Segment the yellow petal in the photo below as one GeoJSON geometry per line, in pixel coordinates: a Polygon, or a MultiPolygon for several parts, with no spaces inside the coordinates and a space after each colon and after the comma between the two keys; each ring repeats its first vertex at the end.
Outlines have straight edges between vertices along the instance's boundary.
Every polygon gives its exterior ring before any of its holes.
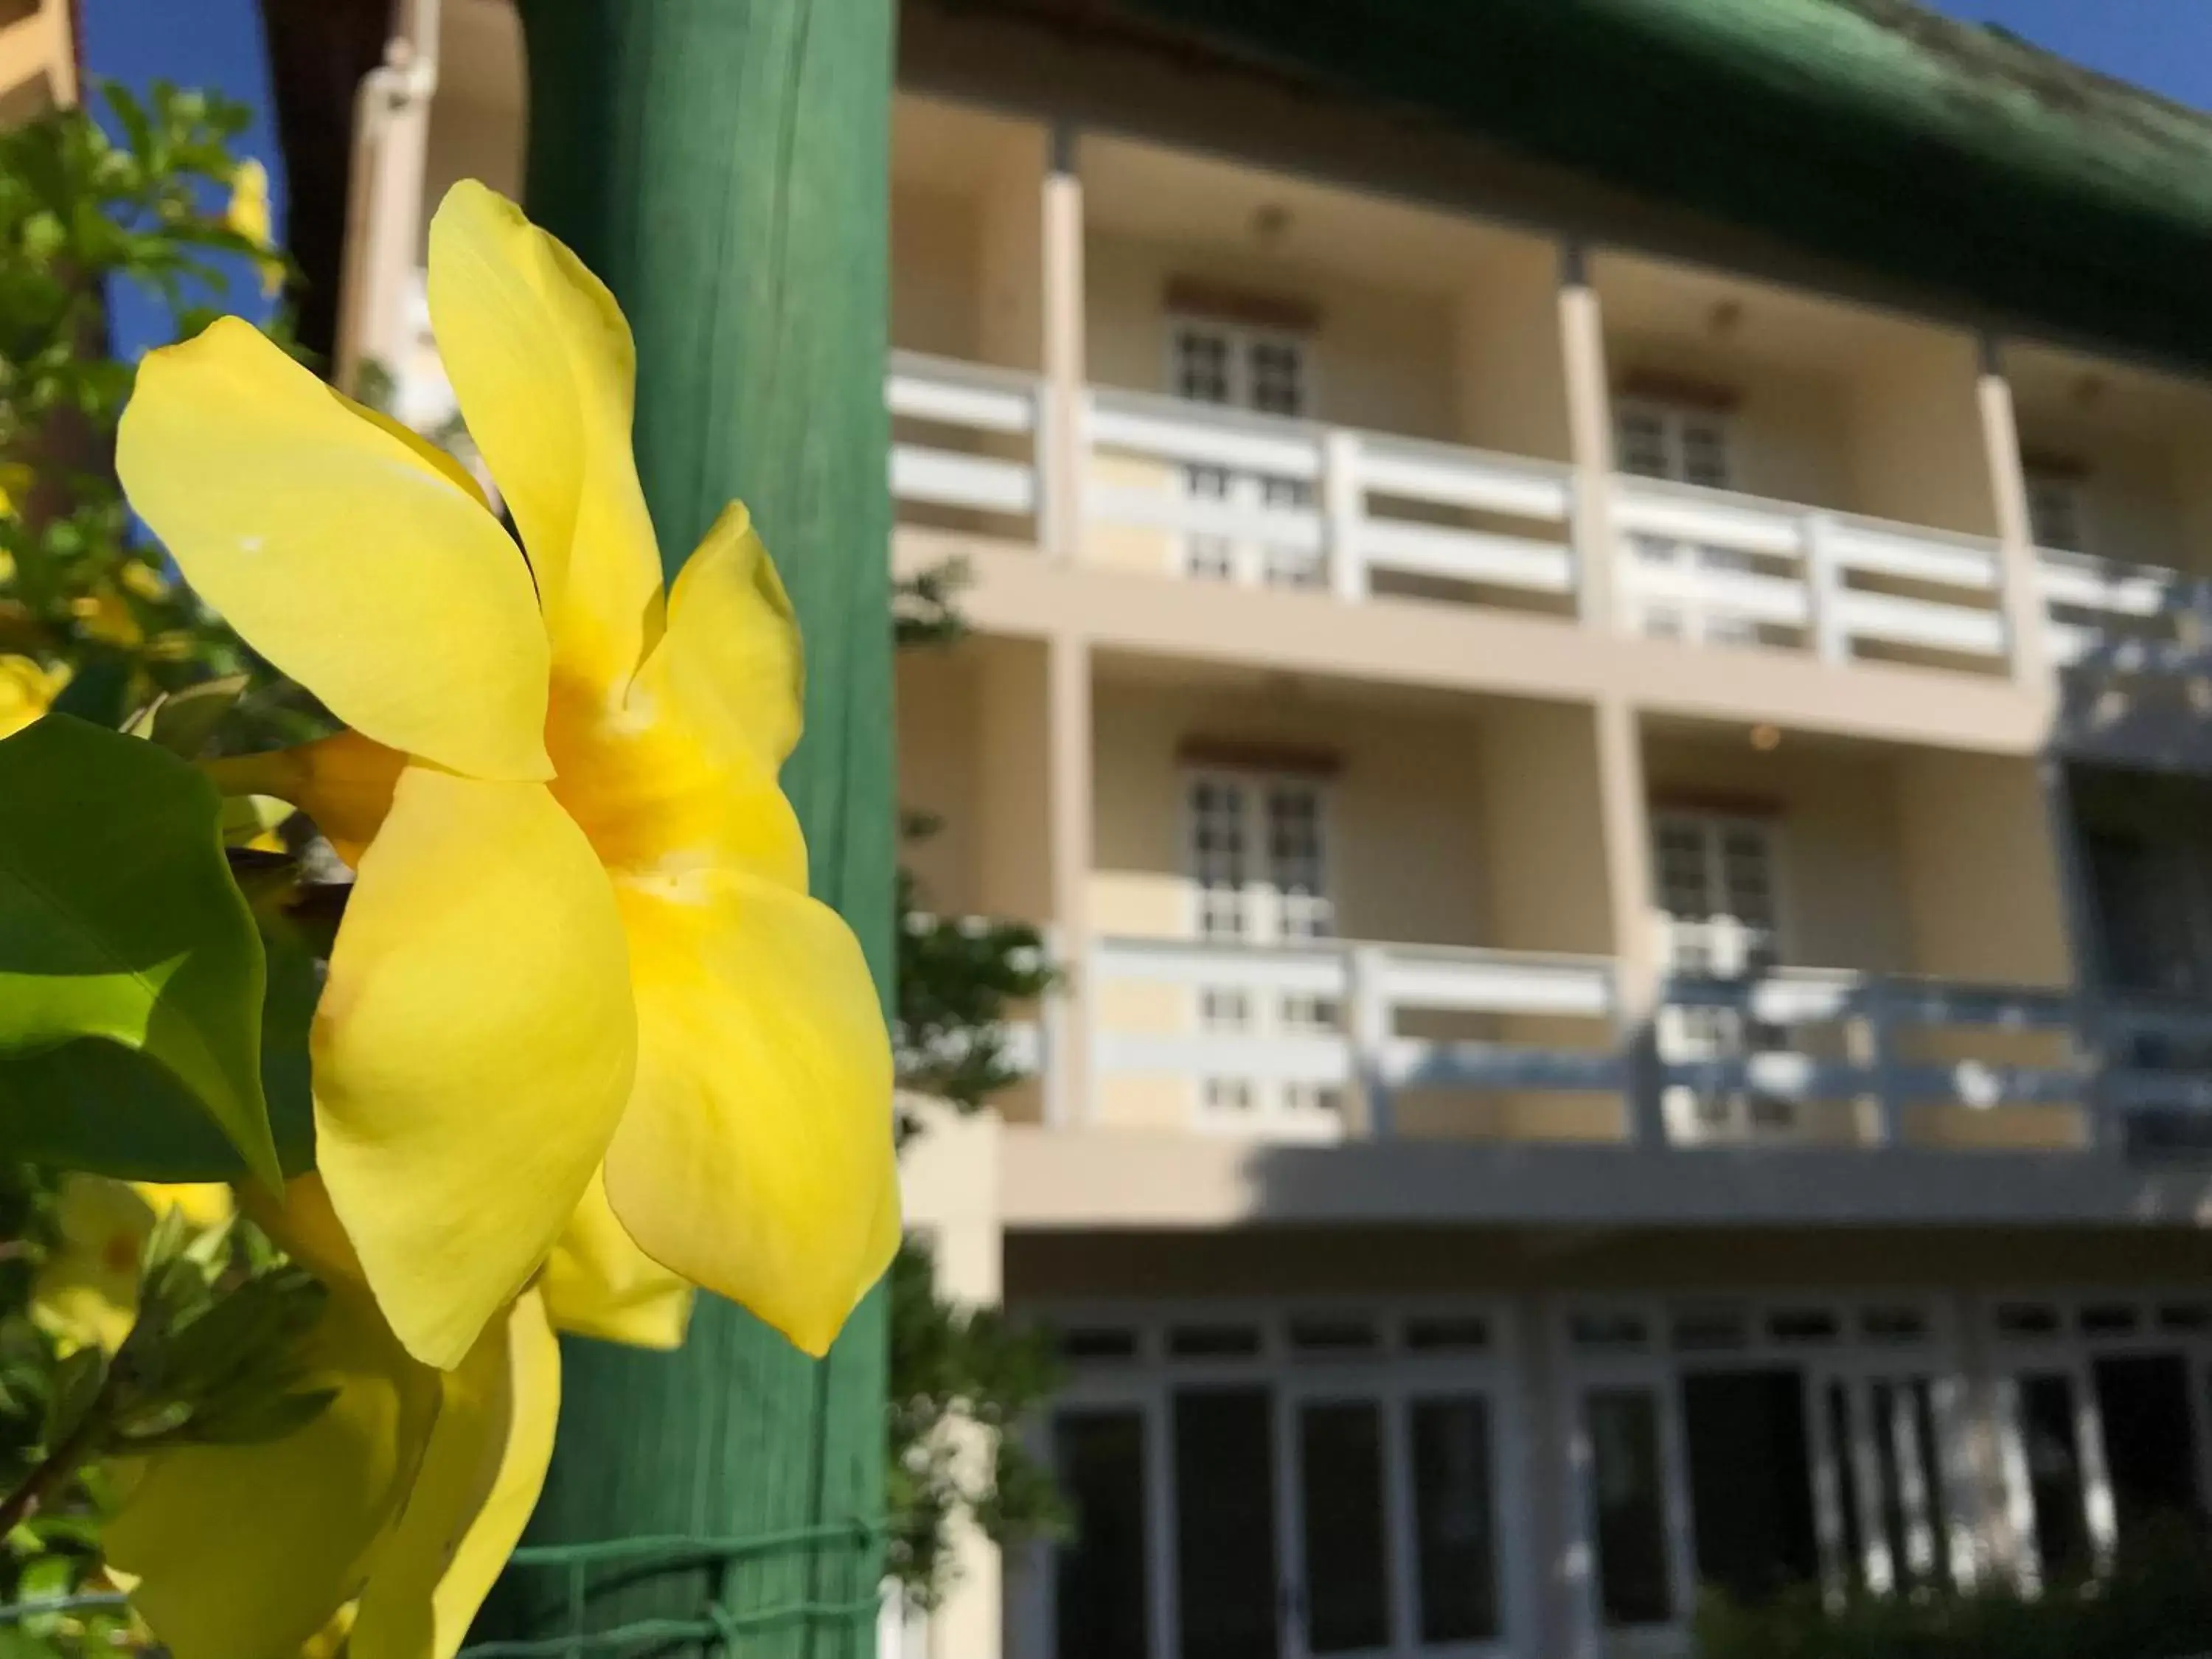
{"type": "Polygon", "coordinates": [[[30,658],[15,654],[0,655],[0,738],[11,735],[42,716],[71,676],[66,665],[49,671],[30,658]]]}
{"type": "Polygon", "coordinates": [[[814,900],[746,873],[702,871],[682,898],[653,896],[633,886],[620,889],[630,941],[640,1024],[638,1085],[608,1152],[605,1182],[616,1215],[647,1254],[703,1286],[738,1301],[810,1354],[825,1352],[849,1310],[888,1264],[897,1230],[884,1224],[892,1192],[891,1060],[880,1007],[858,945],[840,918],[814,900]]]}
{"type": "Polygon", "coordinates": [[[351,1243],[338,1219],[321,1176],[312,1171],[287,1182],[279,1198],[273,1198],[258,1182],[244,1186],[240,1197],[244,1212],[292,1257],[328,1285],[343,1284],[367,1290],[368,1279],[351,1243]]]}
{"type": "Polygon", "coordinates": [[[283,800],[306,812],[347,864],[357,866],[362,851],[381,825],[407,757],[351,731],[343,731],[327,738],[283,750],[216,758],[201,763],[203,769],[226,795],[265,795],[283,800]]]}
{"type": "Polygon", "coordinates": [[[434,333],[470,433],[512,512],[535,571],[557,663],[597,687],[617,689],[635,672],[661,601],[661,579],[656,542],[638,483],[631,446],[635,356],[629,328],[611,295],[566,247],[531,224],[517,207],[473,179],[453,185],[434,216],[428,237],[428,302],[434,333]]]}
{"type": "Polygon", "coordinates": [[[538,1282],[553,1326],[562,1331],[635,1346],[665,1350],[682,1346],[694,1297],[690,1284],[647,1256],[624,1231],[606,1200],[603,1179],[596,1171],[584,1199],[549,1257],[538,1282]]]}
{"type": "Polygon", "coordinates": [[[291,1659],[359,1589],[375,1544],[405,1495],[437,1411],[437,1378],[406,1357],[365,1295],[334,1287],[311,1344],[316,1379],[340,1391],[329,1408],[288,1437],[259,1444],[180,1448],[151,1455],[103,1536],[107,1560],[137,1579],[132,1604],[176,1659],[291,1659]]]}
{"type": "Polygon", "coordinates": [[[550,770],[542,744],[550,657],[528,568],[495,519],[414,447],[365,419],[249,325],[225,317],[193,340],[147,356],[118,436],[117,464],[131,503],[172,552],[191,584],[264,656],[311,690],[345,723],[379,742],[475,776],[543,779],[550,770]]]}
{"type": "Polygon", "coordinates": [[[404,1512],[374,1559],[348,1649],[349,1659],[451,1659],[521,1534],[538,1498],[550,1456],[558,1401],[558,1350],[541,1300],[533,1290],[486,1328],[459,1368],[443,1376],[441,1410],[404,1512]]]}
{"type": "Polygon", "coordinates": [[[236,1213],[237,1205],[232,1188],[221,1182],[175,1183],[134,1182],[134,1189],[157,1213],[174,1206],[192,1227],[204,1231],[228,1225],[236,1213]]]}
{"type": "Polygon", "coordinates": [[[677,892],[701,870],[719,866],[744,869],[803,892],[807,884],[806,850],[796,817],[770,771],[748,753],[720,753],[703,732],[673,717],[675,711],[640,678],[623,707],[612,710],[574,694],[574,683],[556,678],[546,738],[560,773],[550,787],[590,839],[602,863],[623,878],[677,892]]]}
{"type": "Polygon", "coordinates": [[[400,777],[389,817],[362,860],[312,1031],[319,1167],[337,1213],[392,1328],[418,1359],[446,1369],[459,1363],[488,1320],[523,1289],[583,1197],[632,1085],[636,1032],[623,935],[609,882],[582,833],[542,786],[466,780],[429,767],[410,766],[400,777]]]}
{"type": "Polygon", "coordinates": [[[788,598],[744,506],[732,501],[722,513],[682,569],[670,594],[666,629],[641,677],[649,692],[668,696],[683,720],[696,727],[726,751],[741,751],[757,758],[772,775],[787,757],[800,735],[803,665],[799,636],[788,598]]]}

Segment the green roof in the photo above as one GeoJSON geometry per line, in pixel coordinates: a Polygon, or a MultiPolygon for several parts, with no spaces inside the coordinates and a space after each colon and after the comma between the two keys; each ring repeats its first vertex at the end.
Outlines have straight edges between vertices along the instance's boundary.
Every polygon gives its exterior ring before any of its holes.
{"type": "Polygon", "coordinates": [[[1811,255],[1863,268],[1995,321],[2097,340],[2154,356],[2212,367],[2212,118],[2062,60],[2001,30],[1950,20],[1904,0],[1128,0],[1119,6],[1340,94],[1403,109],[1695,214],[1762,233],[1811,255]]]}

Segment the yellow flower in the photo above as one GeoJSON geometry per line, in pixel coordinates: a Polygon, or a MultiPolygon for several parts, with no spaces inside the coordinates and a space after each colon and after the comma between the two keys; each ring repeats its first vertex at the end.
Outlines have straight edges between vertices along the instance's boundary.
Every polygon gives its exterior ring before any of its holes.
{"type": "MultiPolygon", "coordinates": [[[[0,520],[14,520],[21,511],[20,503],[28,496],[35,483],[36,474],[27,464],[21,462],[0,462],[0,520]]],[[[0,580],[6,580],[12,573],[12,560],[9,560],[7,569],[0,570],[0,580]]]]}
{"type": "Polygon", "coordinates": [[[58,1197],[58,1244],[40,1267],[33,1291],[30,1311],[33,1322],[53,1336],[64,1352],[94,1346],[111,1353],[118,1348],[136,1319],[141,1252],[156,1215],[152,1205],[126,1182],[74,1172],[64,1178],[58,1197]]]}
{"type": "Polygon", "coordinates": [[[107,1562],[128,1584],[133,1606],[176,1659],[292,1659],[355,1604],[345,1640],[349,1659],[449,1659],[520,1534],[544,1480],[558,1410],[558,1352],[543,1297],[531,1289],[489,1323],[456,1369],[441,1372],[409,1357],[382,1316],[318,1181],[310,1176],[290,1184],[281,1208],[258,1204],[255,1218],[328,1287],[329,1296],[307,1349],[313,1380],[337,1392],[325,1411],[288,1435],[259,1444],[190,1446],[153,1454],[121,1470],[125,1497],[101,1538],[107,1562]]]}
{"type": "Polygon", "coordinates": [[[70,678],[70,668],[64,665],[48,669],[28,657],[0,653],[0,738],[5,738],[42,716],[70,678]]]}
{"type": "Polygon", "coordinates": [[[232,1213],[229,1188],[220,1185],[130,1183],[95,1175],[72,1172],[64,1178],[58,1196],[58,1246],[41,1266],[33,1292],[30,1312],[34,1322],[54,1336],[64,1352],[95,1346],[111,1353],[118,1348],[137,1318],[142,1253],[156,1218],[169,1206],[178,1207],[195,1229],[208,1230],[228,1224],[232,1213]]]}
{"type": "Polygon", "coordinates": [[[70,613],[84,625],[84,633],[93,640],[128,647],[141,643],[144,635],[125,601],[115,592],[106,590],[94,593],[80,595],[70,601],[70,613]]]}
{"type": "MultiPolygon", "coordinates": [[[[240,162],[233,172],[232,191],[225,218],[229,229],[262,249],[273,247],[272,219],[267,170],[259,161],[249,158],[240,162]]],[[[283,263],[271,258],[258,260],[264,295],[273,297],[282,287],[284,273],[283,263]]]]}
{"type": "Polygon", "coordinates": [[[365,844],[313,1033],[319,1170],[380,1308],[410,1353],[454,1367],[538,1270],[600,1171],[619,1229],[664,1267],[740,1302],[816,1355],[890,1261],[898,1237],[887,1034],[858,945],[838,917],[807,896],[805,845],[775,776],[799,731],[799,649],[787,600],[742,507],[726,509],[666,595],[630,449],[634,350],[619,308],[569,252],[478,184],[451,191],[431,227],[428,294],[434,328],[469,428],[518,525],[527,562],[458,464],[416,436],[335,393],[235,319],[146,359],[118,437],[118,464],[131,501],[198,591],[262,654],[319,697],[354,735],[234,773],[233,786],[282,796],[365,844]],[[389,797],[362,786],[380,745],[389,797]]]}

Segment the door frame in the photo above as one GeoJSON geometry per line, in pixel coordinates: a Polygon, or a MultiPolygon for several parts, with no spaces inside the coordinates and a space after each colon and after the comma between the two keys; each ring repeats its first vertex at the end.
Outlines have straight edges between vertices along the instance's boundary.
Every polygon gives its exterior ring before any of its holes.
{"type": "MultiPolygon", "coordinates": [[[[1284,1620],[1285,1591],[1304,1592],[1302,1489],[1293,1418],[1297,1405],[1315,1400],[1374,1400],[1382,1413],[1388,1611],[1392,1639],[1364,1659],[1517,1659],[1529,1651],[1534,1599],[1524,1510],[1525,1418],[1517,1389],[1521,1347],[1510,1307],[1498,1298],[1433,1297],[1372,1298],[1297,1297],[1145,1304],[1048,1303],[1030,1311],[1062,1328],[1130,1329],[1137,1339],[1128,1358],[1068,1362],[1067,1381],[1037,1421],[1031,1443],[1049,1461],[1051,1421],[1064,1409],[1133,1408],[1143,1421],[1150,1659],[1181,1659],[1171,1413],[1176,1391],[1192,1387],[1265,1387],[1269,1392],[1276,1497],[1277,1613],[1280,1659],[1306,1659],[1304,1627],[1284,1620]],[[1419,1595],[1409,1411],[1413,1401],[1471,1395],[1485,1399],[1489,1411],[1492,1528],[1498,1634],[1495,1640],[1423,1646],[1418,1640],[1419,1595]],[[1353,1358],[1300,1352],[1291,1342],[1292,1322],[1311,1316],[1371,1322],[1378,1343],[1353,1358]],[[1255,1352],[1237,1357],[1178,1358],[1169,1353],[1169,1330],[1188,1325],[1251,1327],[1259,1334],[1255,1352]],[[1480,1320],[1487,1328],[1487,1345],[1462,1352],[1419,1352],[1402,1339],[1407,1322],[1435,1317],[1480,1320]]],[[[1053,1659],[1053,1547],[1039,1546],[1007,1596],[1014,1651],[1035,1659],[1053,1659]]]]}

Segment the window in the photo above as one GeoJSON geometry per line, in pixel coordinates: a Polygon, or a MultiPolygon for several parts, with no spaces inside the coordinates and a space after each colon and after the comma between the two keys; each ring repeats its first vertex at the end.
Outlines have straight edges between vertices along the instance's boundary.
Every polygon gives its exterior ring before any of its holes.
{"type": "MultiPolygon", "coordinates": [[[[1772,824],[1765,819],[1730,815],[1669,811],[1653,819],[1654,890],[1662,928],[1662,958],[1670,973],[1725,980],[1753,980],[1775,964],[1779,955],[1778,888],[1772,824]]],[[[1662,1061],[1674,1064],[1741,1060],[1765,1049],[1786,1046],[1786,1032],[1755,1023],[1743,1007],[1676,1006],[1670,1002],[1661,1011],[1659,1035],[1662,1061]]],[[[1672,1086],[1667,1091],[1667,1110],[1678,1132],[1693,1139],[1790,1128],[1796,1119],[1792,1103],[1751,1090],[1672,1086]]]]}
{"type": "Polygon", "coordinates": [[[1416,1565],[1421,1610],[1420,1639],[1426,1644],[1495,1639],[1499,1634],[1489,1407],[1480,1395],[1417,1399],[1410,1407],[1416,1565]]]}
{"type": "MultiPolygon", "coordinates": [[[[1169,322],[1170,380],[1178,398],[1299,419],[1308,413],[1310,374],[1306,341],[1297,334],[1205,319],[1177,318],[1169,322]]],[[[1182,469],[1184,496],[1255,515],[1256,534],[1196,532],[1183,538],[1182,562],[1185,574],[1206,579],[1304,586],[1321,586],[1327,579],[1317,537],[1291,544],[1270,540],[1256,523],[1258,514],[1310,515],[1315,500],[1308,480],[1249,472],[1220,465],[1192,464],[1182,469]]]]}
{"type": "MultiPolygon", "coordinates": [[[[1462,1307],[1393,1308],[1291,1304],[1272,1309],[1164,1310],[1137,1335],[1134,1355],[1071,1361],[1066,1397],[1054,1410],[1052,1445],[1079,1525],[1043,1587],[1054,1603],[1036,1642],[1055,1659],[1158,1659],[1163,1647],[1183,1659],[1488,1659],[1522,1650],[1503,1528],[1516,1511],[1515,1423],[1498,1388],[1500,1358],[1480,1345],[1497,1331],[1493,1310],[1462,1307]],[[1385,1339],[1419,1320],[1452,1335],[1460,1351],[1401,1352],[1385,1339]]],[[[1078,1310],[1062,1328],[1106,1328],[1078,1310]]]]}
{"type": "Polygon", "coordinates": [[[1054,1422],[1054,1446],[1062,1487],[1075,1515],[1075,1537],[1056,1551],[1053,1574],[1056,1659],[1147,1659],[1149,1628],[1143,1418],[1134,1408],[1062,1412],[1054,1422]]]}
{"type": "MultiPolygon", "coordinates": [[[[1315,778],[1261,773],[1200,772],[1185,784],[1194,932],[1205,941],[1262,946],[1308,944],[1334,937],[1335,916],[1329,890],[1325,786],[1315,778]]],[[[1247,1127],[1302,1138],[1326,1138],[1341,1129],[1342,1090],[1330,1079],[1291,1076],[1260,1079],[1227,1071],[1202,1078],[1198,1091],[1204,1116],[1219,1127],[1247,1127]]],[[[1249,987],[1224,981],[1197,988],[1197,1014],[1200,1030],[1240,1040],[1334,1036],[1342,1030],[1342,1011],[1336,999],[1316,990],[1249,987]]]]}
{"type": "Polygon", "coordinates": [[[2047,1587],[2077,1581],[2094,1569],[2094,1553],[2086,1516],[2087,1486],[2075,1413],[2075,1394],[2071,1378],[2061,1373],[2026,1375],[2017,1380],[2017,1424],[2026,1468],[2041,1581],[2047,1587]]]}
{"type": "Polygon", "coordinates": [[[1385,1528],[1377,1522],[1386,1513],[1382,1410],[1379,1401],[1370,1399],[1306,1401],[1297,1410],[1297,1431],[1308,1653],[1322,1656],[1387,1647],[1389,1640],[1389,1571],[1385,1528]]]}
{"type": "Polygon", "coordinates": [[[1662,1434],[1657,1396],[1648,1388],[1626,1388],[1594,1390],[1585,1398],[1584,1426],[1590,1449],[1590,1493],[1597,1559],[1598,1605],[1607,1628],[1669,1622],[1674,1616],[1662,1434]]]}
{"type": "MultiPolygon", "coordinates": [[[[1642,629],[1654,635],[1718,643],[1756,643],[1758,624],[1709,592],[1715,581],[1755,569],[1753,556],[1738,550],[1703,545],[1661,536],[1638,534],[1632,538],[1637,571],[1636,586],[1645,594],[1637,609],[1642,629]]],[[[1717,410],[1649,402],[1627,402],[1615,408],[1617,465],[1626,474],[1714,489],[1733,486],[1728,417],[1717,410]]]]}
{"type": "Polygon", "coordinates": [[[1275,1550],[1272,1395],[1264,1386],[1178,1391],[1171,1404],[1180,1644],[1182,1659],[1276,1659],[1278,1566],[1275,1550]]]}
{"type": "Polygon", "coordinates": [[[1645,401],[1619,404],[1615,416],[1617,460],[1620,470],[1629,474],[1721,489],[1730,487],[1729,444],[1726,416],[1717,410],[1645,401]]]}
{"type": "Polygon", "coordinates": [[[2025,484],[2031,533],[2038,547],[2062,551],[2084,551],[2081,480],[2076,474],[2030,467],[2026,473],[2025,484]]]}

